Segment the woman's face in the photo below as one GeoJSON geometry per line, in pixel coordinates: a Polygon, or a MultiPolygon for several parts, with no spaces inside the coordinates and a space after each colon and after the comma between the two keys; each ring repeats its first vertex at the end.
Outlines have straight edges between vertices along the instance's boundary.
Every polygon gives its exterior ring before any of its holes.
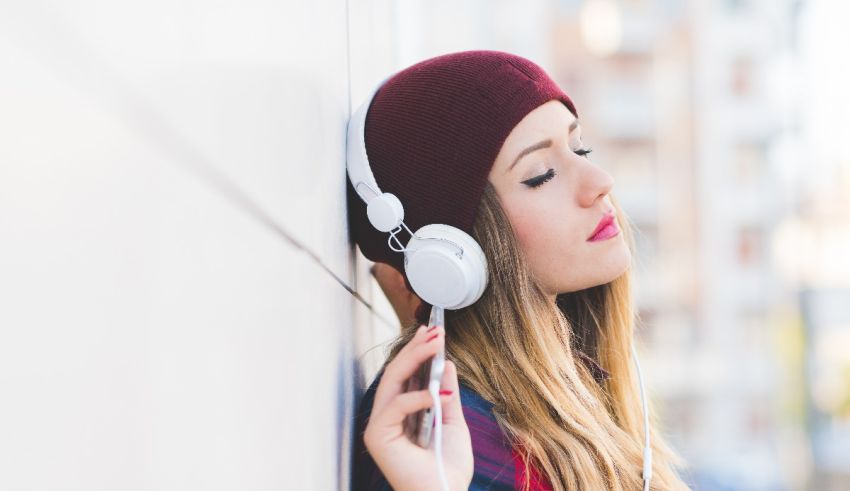
{"type": "Polygon", "coordinates": [[[614,178],[583,155],[580,125],[571,112],[559,100],[552,100],[531,111],[514,127],[501,148],[488,179],[495,189],[532,269],[532,273],[552,300],[559,293],[577,291],[612,281],[627,269],[630,261],[630,254],[615,215],[613,225],[617,234],[597,241],[589,239],[605,215],[614,212],[609,196],[614,178]]]}

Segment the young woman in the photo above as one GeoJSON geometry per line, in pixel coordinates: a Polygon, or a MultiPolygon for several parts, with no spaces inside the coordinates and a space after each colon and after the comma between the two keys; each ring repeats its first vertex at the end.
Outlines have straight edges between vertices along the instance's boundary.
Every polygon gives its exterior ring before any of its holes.
{"type": "MultiPolygon", "coordinates": [[[[445,397],[458,399],[470,437],[474,469],[468,489],[642,490],[643,422],[638,383],[630,350],[636,318],[630,291],[630,269],[634,247],[628,220],[612,195],[613,177],[589,159],[574,103],[538,65],[522,57],[498,51],[475,50],[443,55],[417,63],[389,78],[375,95],[367,113],[365,136],[368,157],[375,178],[383,191],[396,194],[405,207],[405,222],[412,231],[428,223],[444,223],[466,231],[482,246],[488,264],[488,284],[480,300],[459,310],[446,310],[442,342],[460,393],[445,397]]],[[[422,489],[422,474],[431,475],[431,463],[423,459],[417,473],[404,458],[390,459],[381,438],[363,441],[373,407],[383,410],[392,398],[380,400],[381,392],[397,397],[399,368],[389,371],[394,359],[407,353],[406,347],[423,343],[420,324],[426,324],[430,305],[421,303],[415,322],[406,326],[390,350],[387,363],[366,392],[357,413],[354,465],[354,490],[389,489],[388,475],[395,489],[422,489]],[[397,388],[381,391],[382,375],[395,372],[389,385],[397,388]],[[369,447],[380,455],[378,468],[369,447]]],[[[367,222],[365,207],[348,183],[351,236],[366,257],[404,272],[403,255],[389,248],[386,236],[367,222]]],[[[668,445],[651,416],[652,464],[651,490],[689,489],[675,470],[685,463],[668,445]]],[[[447,463],[456,467],[455,475],[464,476],[463,458],[447,463]]],[[[457,413],[448,408],[447,418],[459,424],[457,413]]],[[[455,484],[466,490],[460,477],[455,484]]]]}

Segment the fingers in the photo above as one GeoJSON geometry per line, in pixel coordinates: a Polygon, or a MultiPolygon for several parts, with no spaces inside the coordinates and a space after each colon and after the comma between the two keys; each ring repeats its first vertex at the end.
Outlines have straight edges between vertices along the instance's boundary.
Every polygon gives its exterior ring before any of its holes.
{"type": "Polygon", "coordinates": [[[465,424],[465,421],[462,409],[456,366],[452,361],[446,359],[444,371],[441,383],[441,394],[447,390],[451,391],[451,395],[441,395],[443,413],[443,422],[446,424],[458,423],[465,424]]]}
{"type": "Polygon", "coordinates": [[[399,395],[379,409],[373,409],[364,433],[364,443],[372,452],[376,445],[396,436],[401,432],[402,424],[405,415],[431,406],[432,402],[429,394],[425,390],[409,392],[399,395]]]}
{"type": "Polygon", "coordinates": [[[425,325],[419,327],[413,338],[399,352],[396,356],[385,368],[375,396],[374,409],[379,409],[395,396],[405,392],[405,385],[408,379],[414,374],[421,364],[427,361],[444,347],[444,337],[445,332],[443,326],[436,326],[430,332],[425,325]]]}

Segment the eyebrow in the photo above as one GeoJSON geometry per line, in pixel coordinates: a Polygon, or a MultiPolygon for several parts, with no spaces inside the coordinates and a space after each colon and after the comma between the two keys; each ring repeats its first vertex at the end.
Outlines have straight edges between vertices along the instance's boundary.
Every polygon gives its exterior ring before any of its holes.
{"type": "MultiPolygon", "coordinates": [[[[521,151],[518,155],[514,161],[509,167],[507,172],[509,172],[519,161],[521,159],[528,154],[540,149],[549,147],[552,143],[552,139],[547,139],[539,142],[521,151]]],[[[568,134],[570,133],[578,127],[579,123],[576,118],[570,125],[568,130],[568,134]]]]}

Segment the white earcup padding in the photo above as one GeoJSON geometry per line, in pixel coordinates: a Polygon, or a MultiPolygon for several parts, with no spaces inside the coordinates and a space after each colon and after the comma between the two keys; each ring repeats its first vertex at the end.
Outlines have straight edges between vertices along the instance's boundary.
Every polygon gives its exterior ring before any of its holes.
{"type": "Polygon", "coordinates": [[[406,246],[405,261],[405,271],[416,294],[427,303],[448,309],[455,310],[471,305],[481,297],[487,284],[488,275],[486,258],[480,246],[470,235],[459,229],[445,224],[429,224],[416,231],[413,237],[406,246]],[[462,258],[457,257],[457,247],[442,240],[420,240],[427,239],[445,239],[463,248],[462,258]]]}

